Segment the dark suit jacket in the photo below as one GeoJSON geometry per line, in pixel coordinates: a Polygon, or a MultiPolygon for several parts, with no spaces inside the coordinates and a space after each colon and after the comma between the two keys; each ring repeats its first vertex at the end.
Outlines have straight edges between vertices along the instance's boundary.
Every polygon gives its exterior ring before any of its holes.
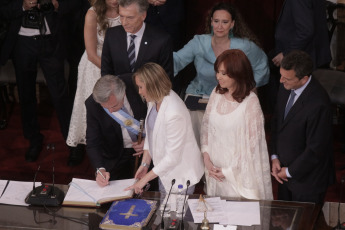
{"type": "Polygon", "coordinates": [[[323,88],[313,76],[310,82],[295,103],[287,115],[285,120],[283,119],[285,108],[290,92],[281,85],[278,95],[276,109],[272,124],[271,149],[271,154],[278,154],[282,166],[288,167],[291,177],[287,183],[288,188],[292,191],[302,194],[315,194],[325,192],[329,184],[333,183],[335,174],[334,169],[332,142],[332,114],[330,102],[327,92],[323,88]]]}
{"type": "MultiPolygon", "coordinates": [[[[184,0],[173,0],[175,1],[167,0],[163,5],[159,6],[154,6],[150,4],[150,5],[147,11],[147,16],[145,20],[148,23],[155,25],[160,26],[160,25],[168,27],[172,25],[176,25],[180,23],[184,20],[184,0]],[[158,18],[159,22],[156,21],[158,18]]],[[[166,28],[162,28],[160,29],[164,29],[166,28]]]]}
{"type": "MultiPolygon", "coordinates": [[[[103,76],[107,74],[117,75],[125,82],[127,89],[132,91],[133,93],[128,94],[127,98],[130,104],[133,105],[139,106],[143,109],[147,109],[146,105],[142,101],[138,93],[138,91],[132,80],[132,76],[127,51],[127,34],[122,26],[119,26],[110,28],[107,30],[104,42],[101,60],[101,75],[103,76]]],[[[148,24],[146,26],[141,42],[138,55],[135,66],[135,71],[147,62],[153,62],[162,66],[165,70],[171,79],[173,76],[173,56],[171,40],[170,36],[164,32],[159,30],[148,24]]]]}
{"type": "Polygon", "coordinates": [[[275,35],[275,48],[276,54],[281,52],[285,55],[294,49],[306,51],[312,57],[314,64],[314,69],[328,63],[331,61],[330,46],[326,18],[326,10],[325,1],[321,0],[285,0],[280,16],[278,20],[275,35]]]}
{"type": "MultiPolygon", "coordinates": [[[[6,4],[0,6],[0,13],[3,18],[10,20],[10,23],[8,32],[1,50],[0,60],[0,64],[5,64],[6,62],[11,56],[17,40],[19,31],[22,23],[22,18],[24,14],[23,7],[23,0],[13,0],[6,4]]],[[[57,13],[55,10],[53,13],[46,15],[46,19],[50,30],[56,44],[61,43],[63,39],[63,34],[59,33],[61,28],[60,22],[62,21],[64,15],[72,10],[78,4],[78,0],[59,0],[59,7],[57,13]]],[[[58,47],[59,49],[57,55],[63,56],[64,52],[63,47],[58,47]]]]}
{"type": "Polygon", "coordinates": [[[172,38],[173,42],[173,51],[177,51],[182,48],[185,43],[184,35],[185,27],[184,19],[185,17],[184,4],[184,0],[167,0],[164,4],[159,6],[155,6],[151,4],[150,5],[147,11],[147,15],[145,21],[149,24],[169,33],[172,38]]]}
{"type": "MultiPolygon", "coordinates": [[[[122,133],[121,126],[108,115],[100,104],[94,101],[92,94],[85,102],[87,113],[87,123],[86,138],[87,144],[86,149],[90,160],[95,168],[105,167],[107,171],[111,173],[115,168],[119,167],[118,165],[120,162],[123,152],[123,138],[122,133]]],[[[131,106],[135,118],[138,119],[145,118],[146,114],[146,110],[142,111],[137,106],[131,106]]],[[[128,91],[126,89],[126,95],[128,95],[128,91]]],[[[111,178],[115,178],[113,175],[111,178]]]]}

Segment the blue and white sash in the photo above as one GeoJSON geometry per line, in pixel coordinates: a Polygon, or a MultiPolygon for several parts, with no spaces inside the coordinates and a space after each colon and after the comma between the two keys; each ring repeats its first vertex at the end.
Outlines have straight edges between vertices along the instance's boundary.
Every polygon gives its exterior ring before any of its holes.
{"type": "MultiPolygon", "coordinates": [[[[108,109],[103,108],[108,115],[112,118],[119,124],[130,132],[136,135],[138,135],[140,130],[140,122],[130,115],[121,109],[115,112],[111,113],[110,113],[108,109]]],[[[145,136],[144,132],[143,134],[142,133],[143,137],[145,136]]]]}

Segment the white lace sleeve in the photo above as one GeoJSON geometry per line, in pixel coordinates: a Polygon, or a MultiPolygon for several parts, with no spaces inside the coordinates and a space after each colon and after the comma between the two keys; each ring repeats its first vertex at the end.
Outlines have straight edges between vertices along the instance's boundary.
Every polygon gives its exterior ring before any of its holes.
{"type": "Polygon", "coordinates": [[[269,200],[273,199],[272,190],[270,169],[269,158],[267,147],[267,144],[265,136],[264,123],[264,118],[259,101],[256,95],[253,95],[249,100],[246,109],[245,114],[245,118],[246,126],[248,130],[249,150],[252,156],[252,166],[256,175],[256,179],[259,192],[260,199],[264,199],[269,200]]]}
{"type": "Polygon", "coordinates": [[[200,141],[201,145],[201,153],[207,152],[208,153],[209,153],[208,144],[208,138],[209,128],[208,130],[209,124],[210,111],[211,112],[213,106],[214,106],[216,94],[215,90],[214,88],[210,96],[206,109],[202,122],[201,129],[200,141]]]}

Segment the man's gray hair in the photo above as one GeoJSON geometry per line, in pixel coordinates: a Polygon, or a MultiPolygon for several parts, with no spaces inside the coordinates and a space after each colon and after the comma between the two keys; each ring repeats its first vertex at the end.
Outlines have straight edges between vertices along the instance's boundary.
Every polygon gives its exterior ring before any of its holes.
{"type": "Polygon", "coordinates": [[[109,99],[111,95],[115,96],[117,101],[119,101],[123,99],[125,94],[125,90],[126,88],[125,84],[119,77],[112,75],[106,75],[102,77],[96,82],[96,83],[93,89],[93,97],[96,102],[101,104],[102,103],[106,103],[109,99]]]}
{"type": "Polygon", "coordinates": [[[142,13],[147,11],[149,7],[149,5],[148,0],[118,0],[118,2],[119,6],[124,7],[126,7],[134,3],[138,5],[139,9],[139,12],[142,13]]]}

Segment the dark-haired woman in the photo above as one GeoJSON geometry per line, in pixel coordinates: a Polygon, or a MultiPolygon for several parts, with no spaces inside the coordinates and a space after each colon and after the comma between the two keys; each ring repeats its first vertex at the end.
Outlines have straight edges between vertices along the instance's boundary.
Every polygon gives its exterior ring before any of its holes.
{"type": "MultiPolygon", "coordinates": [[[[193,61],[196,68],[196,75],[186,89],[186,95],[209,97],[213,89],[217,84],[214,74],[213,66],[216,59],[223,51],[231,49],[240,49],[247,55],[254,72],[254,78],[256,83],[256,87],[262,86],[268,83],[269,75],[269,70],[267,57],[260,47],[256,38],[246,25],[237,11],[230,3],[217,3],[212,9],[208,18],[206,28],[206,34],[200,35],[195,35],[193,39],[186,44],[181,50],[173,53],[174,63],[174,74],[176,74],[193,61]]],[[[193,129],[197,140],[199,140],[201,123],[204,111],[198,110],[194,111],[190,111],[193,125],[193,129]]]]}
{"type": "Polygon", "coordinates": [[[207,194],[213,196],[225,196],[252,199],[273,199],[272,192],[270,169],[267,147],[265,136],[263,115],[258,98],[252,91],[255,87],[255,83],[251,66],[249,61],[243,51],[234,49],[236,50],[228,50],[219,55],[214,65],[218,84],[211,94],[202,124],[201,135],[201,148],[204,158],[207,194]]]}

